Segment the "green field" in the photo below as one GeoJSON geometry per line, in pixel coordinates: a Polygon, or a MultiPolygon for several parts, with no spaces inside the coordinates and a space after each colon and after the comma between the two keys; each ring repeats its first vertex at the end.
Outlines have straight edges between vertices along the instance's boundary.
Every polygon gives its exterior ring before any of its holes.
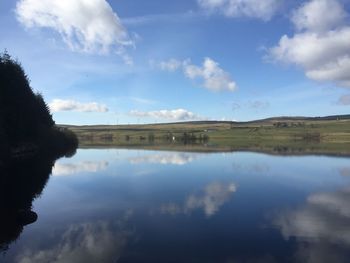
{"type": "Polygon", "coordinates": [[[132,148],[167,150],[206,151],[258,151],[279,154],[310,154],[314,153],[321,154],[350,155],[350,115],[317,118],[273,118],[249,122],[222,122],[212,121],[138,125],[120,125],[110,126],[106,125],[90,126],[72,126],[62,125],[76,133],[80,141],[80,147],[99,147],[132,148]]]}

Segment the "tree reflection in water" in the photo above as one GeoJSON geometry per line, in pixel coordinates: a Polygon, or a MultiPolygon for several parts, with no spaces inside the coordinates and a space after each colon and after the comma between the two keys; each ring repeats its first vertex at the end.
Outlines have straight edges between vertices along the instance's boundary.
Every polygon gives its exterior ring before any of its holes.
{"type": "MultiPolygon", "coordinates": [[[[14,159],[6,161],[0,161],[0,208],[1,212],[0,221],[0,251],[6,251],[11,243],[17,239],[18,239],[23,230],[24,226],[33,223],[37,220],[37,216],[35,212],[31,211],[33,202],[42,192],[51,174],[55,162],[58,158],[58,156],[52,157],[47,157],[50,155],[37,155],[35,156],[18,159],[14,159]]],[[[76,152],[71,152],[65,156],[68,157],[72,156],[76,152]]]]}

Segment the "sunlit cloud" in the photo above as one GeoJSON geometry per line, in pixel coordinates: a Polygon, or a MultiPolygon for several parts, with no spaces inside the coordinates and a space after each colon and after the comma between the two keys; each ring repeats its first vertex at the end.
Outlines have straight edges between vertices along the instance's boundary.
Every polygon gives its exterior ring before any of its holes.
{"type": "Polygon", "coordinates": [[[129,112],[129,115],[134,117],[141,118],[152,118],[164,120],[177,121],[194,120],[203,119],[198,115],[194,113],[184,109],[176,109],[174,110],[169,110],[149,111],[145,111],[133,110],[129,112]]]}
{"type": "Polygon", "coordinates": [[[237,89],[237,85],[232,79],[229,73],[223,70],[218,63],[210,58],[205,58],[202,66],[198,66],[191,64],[188,60],[184,65],[184,71],[186,76],[190,79],[200,79],[202,82],[202,86],[212,91],[222,91],[224,90],[233,91],[237,89]]]}
{"type": "Polygon", "coordinates": [[[143,156],[133,157],[129,159],[130,163],[135,164],[146,163],[161,164],[165,165],[169,164],[174,165],[184,165],[193,161],[199,158],[200,154],[191,153],[187,153],[175,152],[173,153],[163,153],[147,155],[143,156]]]}
{"type": "Polygon", "coordinates": [[[316,32],[320,33],[329,31],[343,25],[347,16],[346,12],[340,1],[336,0],[310,0],[303,3],[292,15],[291,19],[294,25],[299,32],[304,30],[312,32],[316,32]]]}
{"type": "Polygon", "coordinates": [[[54,99],[49,105],[50,108],[52,112],[68,111],[87,112],[108,112],[109,110],[106,105],[95,103],[97,102],[84,103],[73,100],[68,100],[54,99]]]}
{"type": "Polygon", "coordinates": [[[278,10],[280,6],[283,1],[279,0],[196,0],[201,8],[212,13],[217,12],[223,14],[228,17],[246,17],[260,19],[265,21],[270,20],[273,16],[278,10]]]}
{"type": "Polygon", "coordinates": [[[269,56],[274,60],[297,65],[303,68],[307,77],[317,81],[330,81],[344,87],[350,87],[350,47],[349,43],[350,35],[350,25],[347,17],[349,16],[341,2],[336,0],[311,0],[301,5],[301,7],[294,12],[291,20],[296,29],[296,33],[290,37],[286,35],[282,36],[277,46],[269,49],[269,56]]]}
{"type": "Polygon", "coordinates": [[[71,50],[92,53],[101,53],[106,54],[112,52],[121,56],[127,64],[132,64],[132,59],[126,54],[126,47],[134,46],[134,42],[130,37],[117,15],[107,1],[103,0],[76,0],[72,1],[68,0],[19,0],[15,10],[18,21],[27,28],[49,28],[59,33],[63,40],[71,50]]]}
{"type": "Polygon", "coordinates": [[[65,163],[57,162],[54,167],[52,173],[53,176],[65,176],[79,173],[84,172],[92,172],[90,173],[97,172],[103,170],[104,170],[108,167],[109,163],[106,161],[98,161],[100,162],[92,161],[82,161],[84,162],[72,163],[65,163]]]}
{"type": "Polygon", "coordinates": [[[188,59],[182,61],[173,58],[167,61],[162,61],[157,63],[151,60],[151,66],[155,66],[160,69],[165,71],[174,72],[178,70],[183,70],[184,75],[191,80],[198,80],[200,86],[209,90],[217,92],[222,91],[234,91],[237,89],[237,85],[232,78],[230,74],[220,67],[219,63],[208,57],[204,59],[204,60],[202,65],[195,65],[188,59]]]}
{"type": "Polygon", "coordinates": [[[214,182],[207,185],[201,192],[197,194],[193,194],[189,195],[183,205],[179,205],[174,203],[163,204],[160,209],[161,213],[167,214],[174,215],[182,213],[184,214],[188,214],[196,210],[203,210],[204,214],[208,217],[212,216],[218,212],[221,206],[222,206],[228,201],[229,201],[233,193],[237,192],[237,187],[234,183],[230,183],[226,184],[224,183],[214,182]]]}

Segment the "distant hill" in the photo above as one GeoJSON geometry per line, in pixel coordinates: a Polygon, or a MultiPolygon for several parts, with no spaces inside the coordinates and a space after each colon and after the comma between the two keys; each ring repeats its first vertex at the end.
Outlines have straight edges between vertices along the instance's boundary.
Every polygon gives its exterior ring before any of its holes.
{"type": "Polygon", "coordinates": [[[288,116],[272,117],[268,118],[249,121],[217,121],[213,120],[203,121],[194,121],[172,122],[161,123],[141,124],[137,124],[105,125],[67,125],[63,124],[57,125],[64,128],[74,127],[77,128],[79,127],[84,128],[102,128],[115,127],[131,129],[133,127],[138,127],[138,129],[142,127],[149,127],[151,126],[158,127],[171,125],[170,126],[195,125],[202,125],[206,126],[207,125],[232,124],[242,125],[247,124],[259,124],[263,123],[286,122],[292,122],[315,121],[327,121],[346,120],[350,120],[350,114],[345,115],[337,115],[317,117],[293,116],[288,116]]]}
{"type": "Polygon", "coordinates": [[[310,121],[337,120],[349,120],[350,118],[350,114],[346,115],[337,115],[318,117],[312,117],[294,116],[289,116],[273,117],[259,120],[251,121],[249,122],[254,122],[279,121],[310,121]]]}

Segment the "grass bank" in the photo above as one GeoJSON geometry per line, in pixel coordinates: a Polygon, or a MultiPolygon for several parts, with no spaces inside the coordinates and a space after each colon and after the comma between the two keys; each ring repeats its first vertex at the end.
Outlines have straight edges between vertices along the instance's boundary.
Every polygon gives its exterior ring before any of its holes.
{"type": "Polygon", "coordinates": [[[350,115],[316,118],[297,117],[291,118],[283,117],[248,122],[220,122],[212,121],[138,125],[107,125],[85,126],[72,126],[62,125],[62,127],[71,129],[78,137],[80,142],[80,147],[102,147],[125,148],[180,150],[193,151],[256,151],[277,154],[319,154],[350,155],[350,115]]]}

